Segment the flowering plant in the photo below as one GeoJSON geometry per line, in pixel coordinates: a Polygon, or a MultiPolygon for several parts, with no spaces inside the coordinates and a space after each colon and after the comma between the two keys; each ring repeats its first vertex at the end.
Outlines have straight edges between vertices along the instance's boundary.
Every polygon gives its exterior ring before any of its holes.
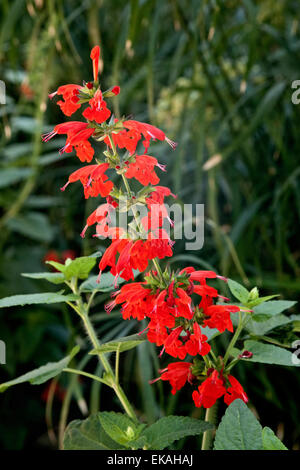
{"type": "Polygon", "coordinates": [[[100,259],[98,275],[88,277],[100,253],[73,259],[69,256],[63,264],[50,257],[46,262],[56,270],[51,273],[26,273],[26,277],[46,279],[55,284],[65,284],[70,292],[63,291],[10,297],[0,300],[0,307],[38,303],[55,303],[64,302],[72,308],[82,321],[93,347],[89,354],[97,356],[104,370],[101,376],[68,366],[80,349],[76,345],[67,357],[56,363],[51,363],[0,386],[0,391],[4,391],[11,386],[28,381],[34,384],[40,384],[64,372],[84,376],[108,386],[115,392],[125,413],[101,412],[81,422],[70,422],[64,437],[64,448],[160,449],[185,436],[203,434],[202,449],[209,449],[212,444],[214,407],[220,398],[229,407],[216,433],[215,449],[264,449],[284,447],[269,428],[262,429],[246,405],[249,399],[245,390],[231,371],[239,361],[271,363],[290,366],[299,365],[289,350],[273,342],[266,334],[276,325],[277,316],[284,310],[292,306],[293,302],[272,300],[274,296],[260,297],[256,287],[249,291],[235,281],[226,279],[213,271],[198,270],[191,266],[173,271],[168,265],[163,271],[159,261],[173,256],[173,243],[165,226],[173,224],[165,205],[165,198],[176,197],[168,187],[160,186],[158,172],[167,169],[148,153],[152,140],[166,141],[174,151],[177,145],[161,130],[149,124],[126,118],[115,119],[106,102],[120,93],[118,85],[102,92],[98,78],[100,48],[96,45],[91,52],[93,68],[93,81],[83,82],[82,86],[71,84],[61,86],[48,97],[60,96],[57,103],[67,117],[81,109],[83,121],[70,121],[56,125],[52,131],[42,136],[44,143],[58,135],[66,135],[66,142],[59,152],[75,152],[83,166],[71,174],[61,190],[65,191],[71,183],[80,182],[86,199],[100,197],[106,199],[89,216],[81,234],[82,238],[91,226],[96,225],[96,237],[110,239],[110,243],[100,259]],[[135,347],[145,341],[153,342],[160,350],[159,357],[169,358],[168,363],[151,382],[150,386],[160,380],[169,382],[173,396],[184,386],[190,387],[191,401],[195,407],[207,409],[205,421],[179,416],[167,416],[150,425],[141,421],[137,411],[128,399],[119,381],[119,354],[135,347]],[[124,321],[134,319],[147,325],[139,333],[104,343],[100,343],[89,315],[96,294],[113,290],[111,301],[104,306],[108,314],[119,306],[124,321]],[[224,354],[219,354],[212,345],[212,340],[226,331],[233,334],[224,354]],[[234,305],[211,284],[214,280],[227,284],[236,301],[234,305]],[[96,157],[92,141],[105,143],[103,158],[96,157]],[[125,213],[133,219],[124,227],[111,220],[125,213]],[[228,433],[243,419],[247,427],[240,426],[233,440],[228,439],[228,433]],[[110,363],[107,354],[112,352],[116,354],[115,369],[110,363]],[[131,179],[138,182],[141,188],[132,190],[131,179]],[[257,323],[264,334],[254,333],[257,323]],[[237,341],[242,341],[243,347],[236,349],[237,341]],[[119,179],[123,182],[119,187],[115,182],[119,179]],[[84,437],[84,428],[90,437],[84,437]],[[135,281],[137,274],[142,280],[135,281]],[[157,429],[161,434],[158,442],[157,429]]]}

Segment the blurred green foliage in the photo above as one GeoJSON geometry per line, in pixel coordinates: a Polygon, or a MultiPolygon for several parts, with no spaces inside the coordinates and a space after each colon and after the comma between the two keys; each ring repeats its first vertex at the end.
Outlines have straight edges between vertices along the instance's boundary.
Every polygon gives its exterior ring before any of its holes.
{"type": "MultiPolygon", "coordinates": [[[[62,196],[59,190],[70,172],[79,166],[75,157],[57,155],[62,139],[43,144],[39,135],[65,119],[56,105],[48,100],[47,93],[66,83],[79,83],[92,77],[89,55],[92,46],[100,43],[102,51],[101,75],[103,88],[120,84],[122,93],[113,102],[115,115],[130,115],[158,126],[180,144],[173,154],[166,145],[154,144],[151,151],[169,169],[160,182],[171,187],[182,203],[204,203],[206,212],[205,245],[199,252],[186,252],[184,241],[176,241],[174,261],[179,265],[193,264],[205,268],[212,267],[223,275],[243,281],[248,287],[259,286],[266,294],[279,292],[285,298],[296,299],[300,289],[299,277],[300,141],[298,126],[300,107],[291,103],[292,81],[300,78],[300,43],[299,2],[216,0],[138,0],[110,2],[106,0],[2,0],[0,8],[0,77],[6,84],[6,105],[0,105],[1,133],[0,139],[1,263],[0,295],[43,291],[45,283],[31,279],[21,278],[18,273],[44,271],[43,258],[53,248],[60,254],[70,248],[78,255],[91,253],[102,248],[89,232],[83,242],[79,235],[87,216],[95,207],[96,201],[85,202],[77,184],[71,186],[62,196]]],[[[104,403],[112,401],[106,391],[99,399],[100,383],[90,385],[62,376],[59,383],[66,393],[58,393],[54,381],[44,396],[39,388],[24,386],[0,397],[0,447],[17,449],[56,445],[53,431],[61,433],[70,416],[81,417],[87,410],[107,409],[104,403]],[[44,415],[47,394],[46,420],[50,438],[49,442],[44,415]]],[[[0,337],[7,344],[7,364],[0,369],[1,382],[46,362],[62,358],[74,335],[86,343],[77,321],[65,307],[41,306],[0,311],[0,337]]],[[[298,404],[299,374],[288,369],[244,364],[238,367],[239,377],[265,425],[277,430],[289,448],[299,448],[300,414],[298,404]]],[[[122,380],[138,409],[144,409],[150,423],[165,409],[167,413],[196,415],[188,391],[172,398],[166,386],[149,386],[147,381],[156,376],[159,365],[156,351],[149,343],[127,353],[122,372],[122,380]],[[141,389],[141,397],[136,397],[136,385],[141,389]]],[[[103,312],[104,294],[96,304],[94,317],[100,336],[108,340],[134,331],[137,324],[121,321],[118,313],[107,316],[103,312]]],[[[198,447],[196,438],[191,438],[190,446],[198,447]]],[[[91,360],[93,372],[97,365],[91,360]]]]}

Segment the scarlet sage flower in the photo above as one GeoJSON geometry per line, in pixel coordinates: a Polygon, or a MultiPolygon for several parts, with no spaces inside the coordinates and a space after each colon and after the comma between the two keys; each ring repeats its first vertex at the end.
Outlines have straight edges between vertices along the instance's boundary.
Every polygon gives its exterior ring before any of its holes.
{"type": "Polygon", "coordinates": [[[117,305],[120,304],[122,305],[122,315],[124,319],[135,318],[139,320],[143,320],[147,311],[151,308],[152,299],[151,298],[151,293],[150,289],[147,289],[145,283],[134,282],[134,283],[124,285],[116,294],[115,300],[106,306],[106,311],[109,311],[117,305]]]}
{"type": "MultiPolygon", "coordinates": [[[[123,127],[126,129],[123,129],[118,132],[113,131],[112,136],[115,146],[121,148],[126,148],[132,156],[135,153],[137,145],[143,135],[144,139],[143,143],[146,154],[150,144],[151,139],[165,141],[174,149],[176,148],[177,144],[168,138],[163,131],[152,125],[132,120],[128,120],[123,122],[123,127]]],[[[107,136],[104,141],[110,148],[111,146],[110,140],[107,136]]],[[[116,119],[115,122],[119,122],[116,119]]]]}
{"type": "Polygon", "coordinates": [[[111,274],[118,278],[119,276],[126,280],[134,279],[133,269],[142,272],[147,268],[149,261],[157,257],[161,259],[167,256],[172,256],[173,253],[168,239],[159,239],[148,237],[148,240],[138,240],[122,239],[122,243],[113,242],[111,246],[107,248],[99,264],[99,278],[100,280],[101,273],[107,266],[111,266],[111,274]]]}
{"type": "Polygon", "coordinates": [[[239,383],[237,379],[231,375],[228,375],[228,380],[231,386],[227,387],[226,393],[224,397],[224,402],[228,405],[230,405],[235,399],[239,399],[243,400],[246,404],[248,401],[248,397],[240,383],[239,383]]]}
{"type": "Polygon", "coordinates": [[[241,385],[232,375],[228,375],[229,386],[226,387],[226,379],[215,369],[208,378],[198,387],[198,391],[194,391],[192,395],[195,405],[199,407],[209,408],[213,406],[218,398],[224,396],[224,402],[228,405],[236,399],[241,399],[246,403],[248,402],[248,398],[241,385]]]}
{"type": "Polygon", "coordinates": [[[58,134],[67,134],[66,144],[60,149],[59,153],[61,154],[65,152],[70,153],[75,149],[76,154],[83,163],[85,161],[90,162],[92,159],[94,154],[94,150],[88,140],[95,132],[95,128],[88,128],[88,123],[81,122],[75,121],[70,121],[70,122],[57,125],[50,133],[44,134],[42,136],[43,141],[47,142],[51,139],[58,134]]]}
{"type": "Polygon", "coordinates": [[[203,326],[207,326],[210,328],[216,328],[219,332],[223,332],[227,329],[228,331],[233,332],[233,327],[232,322],[230,317],[230,313],[241,311],[239,307],[232,305],[209,305],[204,311],[206,318],[203,326]]]}
{"type": "Polygon", "coordinates": [[[170,196],[176,198],[176,197],[171,191],[169,188],[162,186],[156,186],[155,188],[146,199],[146,203],[150,209],[152,204],[160,204],[160,205],[164,203],[164,198],[170,196]]]}
{"type": "Polygon", "coordinates": [[[192,363],[186,362],[175,362],[169,364],[166,368],[160,371],[163,374],[158,378],[150,381],[151,384],[159,380],[168,381],[172,387],[171,393],[174,395],[177,391],[181,389],[187,382],[192,383],[195,377],[192,375],[191,369],[192,363]]]}
{"type": "Polygon", "coordinates": [[[198,391],[194,391],[192,395],[196,408],[197,407],[211,408],[215,403],[217,399],[221,397],[226,393],[226,389],[224,386],[224,382],[219,376],[218,371],[214,370],[208,378],[198,387],[198,391]]]}
{"type": "Polygon", "coordinates": [[[81,105],[79,102],[78,92],[84,87],[74,84],[68,84],[59,87],[55,92],[48,95],[51,100],[55,95],[62,95],[63,99],[57,102],[60,107],[62,112],[67,116],[71,116],[73,113],[79,109],[81,105]]]}
{"type": "Polygon", "coordinates": [[[94,81],[96,82],[98,79],[99,62],[100,54],[100,48],[98,45],[93,47],[90,54],[90,58],[92,59],[93,67],[93,73],[94,81]]]}
{"type": "Polygon", "coordinates": [[[95,93],[94,97],[89,100],[89,102],[90,106],[84,110],[83,115],[86,119],[91,121],[95,121],[99,124],[100,124],[104,122],[110,117],[111,113],[102,97],[102,93],[99,88],[95,93]]]}
{"type": "Polygon", "coordinates": [[[145,153],[147,153],[150,143],[151,139],[165,141],[174,149],[177,147],[177,143],[172,141],[167,137],[163,131],[156,127],[149,124],[140,122],[133,120],[128,120],[123,122],[123,126],[128,129],[132,131],[136,131],[138,133],[143,135],[145,140],[144,139],[143,144],[145,149],[145,153]]]}
{"type": "Polygon", "coordinates": [[[63,192],[69,184],[77,181],[81,182],[84,188],[84,194],[86,199],[91,196],[92,197],[96,197],[100,195],[104,197],[108,196],[111,191],[113,187],[113,184],[104,173],[108,169],[109,165],[108,163],[105,163],[97,165],[91,165],[85,166],[74,172],[69,176],[68,181],[61,189],[63,192]]]}
{"type": "Polygon", "coordinates": [[[155,185],[159,182],[159,178],[156,174],[154,170],[155,166],[156,166],[165,172],[165,167],[159,164],[156,158],[146,155],[139,155],[135,157],[135,161],[129,164],[125,176],[130,179],[133,178],[137,179],[142,185],[146,186],[150,184],[155,185]]]}
{"type": "Polygon", "coordinates": [[[201,334],[201,330],[199,325],[195,322],[193,325],[193,334],[191,334],[185,345],[186,352],[191,355],[194,356],[198,354],[202,356],[204,356],[209,353],[210,349],[211,351],[211,346],[206,342],[208,338],[207,337],[207,336],[201,334]]]}
{"type": "Polygon", "coordinates": [[[109,214],[114,210],[116,206],[109,203],[108,203],[100,205],[95,211],[93,211],[87,219],[86,225],[81,233],[81,237],[84,238],[86,230],[88,229],[88,227],[93,225],[97,223],[98,224],[105,222],[105,223],[109,222],[109,214]]]}

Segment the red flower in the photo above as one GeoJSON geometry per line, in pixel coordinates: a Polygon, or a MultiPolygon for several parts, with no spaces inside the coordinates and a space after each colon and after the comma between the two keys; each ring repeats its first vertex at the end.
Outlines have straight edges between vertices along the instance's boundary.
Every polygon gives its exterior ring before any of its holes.
{"type": "Polygon", "coordinates": [[[108,169],[109,165],[107,162],[102,164],[92,165],[85,166],[79,169],[74,172],[69,176],[68,181],[61,189],[63,192],[69,184],[80,180],[84,188],[84,193],[86,200],[89,196],[94,197],[100,195],[104,197],[108,196],[113,187],[113,183],[111,181],[107,181],[108,177],[103,173],[108,169]]]}
{"type": "Polygon", "coordinates": [[[174,225],[172,220],[170,219],[169,214],[164,204],[150,204],[152,205],[148,206],[149,210],[147,216],[143,217],[141,220],[141,222],[146,232],[147,231],[151,230],[151,231],[155,230],[163,225],[164,219],[167,219],[171,226],[173,226],[174,225]]]}
{"type": "Polygon", "coordinates": [[[93,47],[90,54],[90,58],[92,59],[93,65],[93,73],[94,81],[96,82],[98,79],[99,60],[100,56],[100,47],[97,45],[93,47]]]}
{"type": "Polygon", "coordinates": [[[177,327],[170,333],[164,342],[164,348],[162,352],[165,350],[167,354],[171,355],[171,356],[176,358],[177,357],[180,359],[184,359],[187,353],[186,352],[185,346],[184,344],[179,338],[183,330],[183,327],[177,327]]]}
{"type": "Polygon", "coordinates": [[[198,387],[198,391],[194,391],[192,395],[194,402],[196,407],[200,407],[209,408],[213,406],[218,398],[222,397],[226,393],[226,389],[224,386],[223,380],[219,377],[218,371],[214,370],[210,376],[198,387]]]}
{"type": "Polygon", "coordinates": [[[71,121],[66,123],[60,124],[54,127],[54,130],[49,133],[42,135],[43,141],[47,142],[51,139],[58,134],[67,134],[67,138],[65,146],[58,152],[61,154],[65,152],[69,153],[73,151],[73,146],[75,150],[77,155],[82,162],[87,161],[91,161],[94,154],[94,150],[88,140],[93,134],[95,131],[95,129],[87,127],[88,123],[81,122],[75,121],[71,121]]]}
{"type": "MultiPolygon", "coordinates": [[[[166,137],[165,133],[159,129],[149,124],[136,121],[132,120],[128,120],[123,122],[124,129],[118,132],[112,133],[112,137],[115,145],[121,148],[125,148],[129,151],[131,155],[135,153],[137,145],[143,134],[145,140],[143,142],[146,154],[150,144],[151,137],[154,140],[159,139],[157,140],[167,141],[172,148],[175,149],[177,144],[166,137]]],[[[104,141],[108,146],[112,146],[107,136],[104,141]]],[[[116,119],[115,122],[119,122],[116,119]]]]}
{"type": "Polygon", "coordinates": [[[48,95],[51,100],[55,95],[62,95],[63,99],[57,102],[60,107],[62,112],[67,116],[71,116],[73,113],[79,109],[81,105],[78,101],[79,101],[78,92],[84,87],[74,84],[68,84],[59,87],[55,92],[48,95]]]}
{"type": "Polygon", "coordinates": [[[147,289],[144,283],[134,282],[136,283],[127,284],[121,287],[123,288],[118,291],[115,300],[110,304],[106,307],[106,311],[110,311],[114,306],[118,304],[122,304],[122,308],[121,312],[124,319],[135,318],[141,320],[145,318],[145,314],[149,309],[149,303],[151,307],[151,291],[147,289]]]}
{"type": "MultiPolygon", "coordinates": [[[[60,257],[56,250],[51,250],[47,252],[43,259],[44,262],[51,261],[60,262],[60,257]]],[[[50,268],[56,271],[58,271],[53,267],[52,267],[50,268]]]]}
{"type": "Polygon", "coordinates": [[[105,121],[110,117],[111,113],[102,97],[102,93],[99,88],[95,93],[94,97],[89,100],[90,107],[86,108],[82,113],[84,117],[88,120],[92,121],[96,121],[99,125],[105,121]]]}
{"type": "Polygon", "coordinates": [[[187,341],[185,345],[185,346],[187,353],[193,356],[200,354],[201,356],[205,356],[211,350],[211,346],[206,342],[207,340],[207,336],[201,334],[201,330],[199,325],[195,322],[193,325],[193,330],[194,332],[187,341]]]}
{"type": "Polygon", "coordinates": [[[108,266],[111,266],[111,274],[117,277],[121,277],[126,280],[134,279],[133,270],[137,269],[141,272],[147,268],[149,260],[151,260],[157,257],[162,258],[168,256],[172,256],[172,251],[168,239],[153,239],[149,236],[147,240],[138,240],[122,239],[120,243],[116,243],[121,240],[116,240],[105,252],[99,264],[100,271],[99,276],[101,276],[101,272],[108,266]],[[117,254],[119,254],[119,258],[117,260],[117,254]]]}
{"type": "Polygon", "coordinates": [[[114,210],[116,206],[109,203],[108,203],[100,205],[95,211],[94,210],[87,219],[87,222],[82,232],[81,233],[81,237],[84,238],[86,230],[88,229],[88,227],[97,223],[99,224],[105,222],[106,224],[109,219],[109,214],[114,210]]]}
{"type": "Polygon", "coordinates": [[[194,378],[192,374],[190,369],[192,364],[188,362],[175,362],[169,364],[167,368],[161,371],[162,375],[157,379],[152,380],[150,383],[153,383],[159,380],[169,381],[172,388],[171,392],[173,395],[184,386],[187,381],[191,383],[194,378]]]}
{"type": "Polygon", "coordinates": [[[174,142],[167,138],[164,132],[156,127],[149,124],[136,121],[132,120],[128,120],[123,122],[123,126],[128,129],[136,132],[143,135],[145,139],[143,143],[145,149],[145,153],[147,153],[150,143],[151,138],[154,140],[158,139],[159,140],[164,141],[164,140],[168,142],[170,146],[174,149],[177,147],[177,143],[174,142]]]}
{"type": "Polygon", "coordinates": [[[204,311],[207,318],[204,323],[204,326],[208,326],[210,328],[216,328],[219,332],[223,333],[226,329],[231,332],[233,332],[233,327],[232,322],[230,317],[230,313],[241,311],[239,307],[232,305],[209,305],[204,311]]]}
{"type": "Polygon", "coordinates": [[[62,253],[62,259],[64,263],[67,259],[75,259],[76,257],[76,253],[75,251],[70,249],[71,250],[64,250],[62,253]]]}
{"type": "Polygon", "coordinates": [[[124,175],[128,178],[136,178],[142,185],[146,186],[150,184],[156,185],[160,181],[154,170],[155,165],[161,169],[161,170],[165,171],[164,167],[158,163],[157,159],[151,156],[145,155],[139,155],[135,157],[135,162],[129,164],[128,169],[124,175]]]}
{"type": "Polygon", "coordinates": [[[232,403],[236,399],[241,399],[246,403],[248,402],[248,398],[241,385],[232,375],[228,375],[228,379],[230,386],[226,388],[225,382],[225,378],[215,369],[208,378],[198,387],[198,391],[194,391],[192,395],[194,401],[196,406],[199,407],[209,408],[214,405],[217,399],[224,395],[224,402],[228,405],[232,403]]]}
{"type": "Polygon", "coordinates": [[[246,404],[248,402],[248,398],[243,388],[236,378],[235,379],[232,375],[228,375],[228,379],[231,385],[231,386],[227,388],[226,393],[224,397],[224,402],[228,405],[230,405],[235,399],[239,399],[243,400],[246,404]]]}
{"type": "Polygon", "coordinates": [[[154,192],[153,190],[147,198],[146,197],[146,202],[149,207],[153,204],[163,204],[164,200],[165,197],[170,196],[176,198],[176,197],[171,191],[169,188],[162,186],[156,186],[154,192]]]}

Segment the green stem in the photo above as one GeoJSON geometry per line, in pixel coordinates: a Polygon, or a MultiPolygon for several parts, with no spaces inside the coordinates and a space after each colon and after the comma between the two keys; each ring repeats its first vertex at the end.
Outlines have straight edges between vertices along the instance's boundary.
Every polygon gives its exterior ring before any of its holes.
{"type": "Polygon", "coordinates": [[[224,357],[224,366],[225,366],[230,356],[231,352],[239,337],[244,325],[243,321],[243,317],[240,311],[239,314],[239,323],[237,328],[230,342],[224,357]]]}
{"type": "Polygon", "coordinates": [[[84,376],[92,379],[93,380],[103,383],[107,385],[107,382],[98,377],[93,374],[92,374],[82,371],[75,369],[69,368],[65,368],[64,367],[63,372],[66,372],[71,373],[84,376]]]}
{"type": "MultiPolygon", "coordinates": [[[[213,436],[213,429],[212,431],[211,429],[204,432],[202,442],[201,450],[210,450],[212,442],[213,436]]],[[[217,410],[217,402],[211,407],[206,409],[205,420],[206,421],[212,424],[215,424],[216,420],[217,410]]]]}
{"type": "Polygon", "coordinates": [[[157,259],[158,258],[154,258],[153,260],[152,258],[152,261],[156,269],[161,280],[162,282],[163,280],[163,274],[161,268],[157,259]]]}
{"type": "MultiPolygon", "coordinates": [[[[137,422],[138,421],[134,411],[129,401],[122,388],[116,379],[115,375],[107,359],[103,353],[99,352],[98,351],[97,355],[105,370],[105,371],[109,377],[111,386],[114,390],[125,411],[128,415],[132,419],[137,422]]],[[[81,297],[76,301],[76,303],[78,308],[79,314],[82,319],[88,335],[95,349],[99,348],[101,344],[97,337],[95,330],[92,324],[88,315],[88,306],[83,303],[81,297]]],[[[75,280],[69,284],[74,294],[79,295],[79,291],[77,285],[77,280],[73,279],[75,280]]]]}

